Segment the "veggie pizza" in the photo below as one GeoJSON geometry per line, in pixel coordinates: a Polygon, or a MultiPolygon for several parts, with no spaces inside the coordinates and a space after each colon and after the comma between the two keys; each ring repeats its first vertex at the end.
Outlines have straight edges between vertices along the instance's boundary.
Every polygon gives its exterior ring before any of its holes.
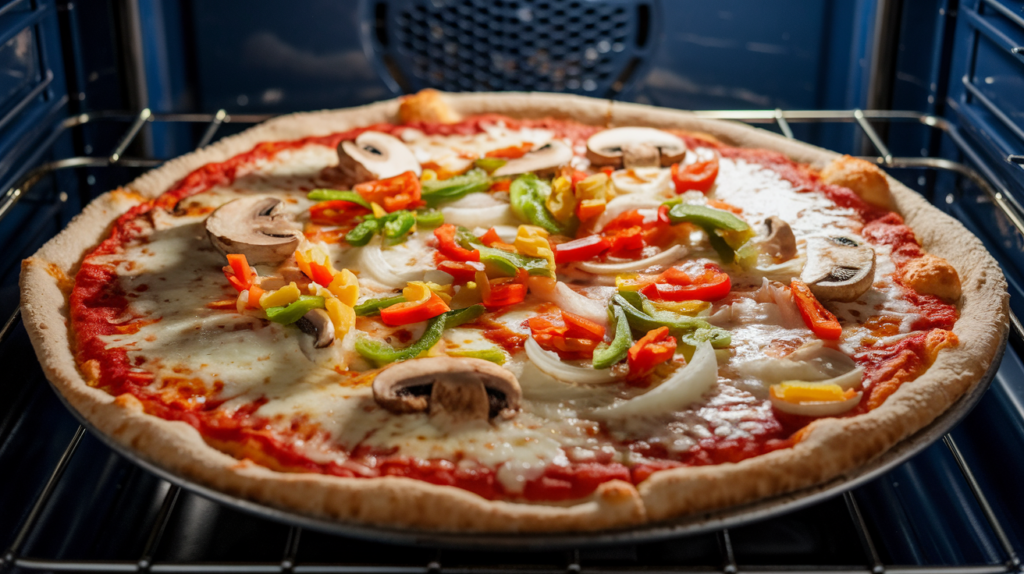
{"type": "Polygon", "coordinates": [[[295,512],[361,524],[450,531],[577,531],[622,527],[734,506],[829,481],[864,464],[931,422],[978,382],[999,354],[1007,326],[1006,289],[999,268],[974,236],[872,165],[736,124],[702,120],[685,113],[576,97],[539,94],[445,95],[429,92],[361,108],[284,116],[172,162],[99,199],[22,267],[23,316],[42,364],[59,393],[96,429],[160,467],[210,488],[295,512]]]}

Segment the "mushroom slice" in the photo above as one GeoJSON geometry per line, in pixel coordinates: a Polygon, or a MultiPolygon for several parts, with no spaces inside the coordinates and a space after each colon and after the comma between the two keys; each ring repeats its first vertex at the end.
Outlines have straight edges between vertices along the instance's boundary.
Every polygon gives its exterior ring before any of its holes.
{"type": "Polygon", "coordinates": [[[557,168],[570,162],[574,155],[571,147],[559,140],[553,140],[546,145],[531,151],[519,158],[510,160],[501,167],[492,172],[492,176],[498,177],[516,175],[531,172],[539,175],[553,173],[557,168]]]}
{"type": "Polygon", "coordinates": [[[376,402],[388,411],[398,414],[428,412],[432,418],[441,417],[455,424],[477,420],[486,420],[498,417],[511,420],[519,410],[522,392],[516,377],[506,369],[485,360],[440,356],[405,361],[389,367],[376,376],[373,383],[373,394],[376,402]]]}
{"type": "Polygon", "coordinates": [[[354,140],[345,140],[338,145],[339,169],[352,186],[367,181],[382,179],[396,176],[411,170],[418,176],[422,173],[421,166],[411,150],[399,139],[383,132],[365,131],[354,140]]]}
{"type": "Polygon", "coordinates": [[[853,301],[869,289],[874,281],[875,251],[869,246],[844,236],[832,236],[830,237],[813,237],[807,239],[807,262],[801,274],[801,280],[808,285],[815,297],[823,301],[853,301]]]}
{"type": "Polygon", "coordinates": [[[600,131],[587,140],[587,157],[594,166],[605,166],[622,167],[629,169],[640,167],[669,166],[682,160],[687,150],[685,143],[678,137],[658,129],[642,127],[627,127],[600,131]]]}
{"type": "Polygon", "coordinates": [[[300,330],[314,337],[314,348],[324,348],[329,346],[335,341],[335,331],[334,326],[327,312],[323,309],[314,309],[309,311],[301,318],[296,323],[300,330]]]}
{"type": "Polygon", "coordinates": [[[768,254],[777,262],[782,262],[790,260],[797,255],[796,239],[791,227],[784,221],[776,216],[771,216],[765,219],[764,223],[768,231],[768,235],[762,243],[762,249],[768,254]]]}
{"type": "Polygon", "coordinates": [[[286,215],[282,213],[283,202],[278,198],[257,196],[238,199],[224,204],[212,213],[206,220],[206,229],[211,242],[218,250],[225,254],[244,254],[250,265],[279,263],[292,255],[299,244],[300,239],[298,233],[292,226],[286,215]]]}

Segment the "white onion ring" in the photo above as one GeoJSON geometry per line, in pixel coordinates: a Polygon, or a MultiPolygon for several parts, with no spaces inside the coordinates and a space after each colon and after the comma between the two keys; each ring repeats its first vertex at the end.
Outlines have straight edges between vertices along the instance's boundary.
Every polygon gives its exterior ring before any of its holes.
{"type": "Polygon", "coordinates": [[[607,301],[600,299],[591,299],[575,291],[563,282],[559,281],[549,290],[540,290],[531,288],[531,292],[541,300],[555,304],[562,310],[585,318],[606,327],[608,323],[607,301]]]}
{"type": "Polygon", "coordinates": [[[688,250],[680,245],[675,245],[649,258],[639,260],[613,264],[582,262],[575,264],[579,270],[601,275],[609,275],[643,270],[653,266],[667,264],[676,261],[686,255],[688,250]]]}
{"type": "Polygon", "coordinates": [[[471,228],[476,227],[488,228],[503,225],[517,225],[518,223],[508,204],[485,207],[445,207],[441,209],[444,218],[444,222],[471,228]]]}
{"type": "Polygon", "coordinates": [[[636,181],[637,177],[630,174],[628,170],[621,170],[614,172],[611,177],[615,189],[625,194],[638,194],[649,195],[672,189],[671,172],[666,168],[636,168],[630,171],[644,181],[641,183],[636,181]]]}
{"type": "Polygon", "coordinates": [[[404,288],[409,282],[421,280],[425,271],[399,271],[390,265],[383,256],[380,239],[376,238],[360,249],[358,264],[358,268],[364,270],[376,281],[384,285],[394,288],[404,288]]]}
{"type": "Polygon", "coordinates": [[[705,342],[698,346],[690,362],[678,370],[653,390],[619,404],[597,409],[590,414],[597,418],[642,417],[655,416],[682,410],[700,399],[717,381],[718,366],[716,354],[710,343],[705,342]]]}
{"type": "Polygon", "coordinates": [[[616,197],[607,203],[604,211],[599,217],[594,225],[594,229],[602,230],[609,223],[621,214],[634,209],[658,209],[663,202],[663,200],[658,199],[647,196],[630,194],[616,197]]]}
{"type": "Polygon", "coordinates": [[[560,359],[556,353],[544,350],[531,336],[526,342],[524,347],[528,357],[538,369],[556,379],[563,381],[581,384],[606,384],[615,382],[619,379],[608,369],[598,369],[578,367],[567,364],[560,359]]]}
{"type": "Polygon", "coordinates": [[[847,412],[858,405],[861,400],[863,393],[859,392],[854,397],[841,401],[815,402],[792,403],[778,399],[773,396],[770,397],[772,406],[782,412],[790,414],[814,417],[836,416],[847,412]]]}

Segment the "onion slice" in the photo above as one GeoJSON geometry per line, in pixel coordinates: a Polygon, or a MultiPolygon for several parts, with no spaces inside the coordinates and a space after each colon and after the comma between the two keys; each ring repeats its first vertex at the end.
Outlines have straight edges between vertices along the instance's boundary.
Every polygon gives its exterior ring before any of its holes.
{"type": "Polygon", "coordinates": [[[814,417],[819,417],[836,416],[847,412],[857,406],[861,400],[863,393],[859,391],[854,397],[841,401],[815,402],[792,403],[770,396],[772,406],[782,412],[790,414],[814,417]]]}
{"type": "Polygon", "coordinates": [[[445,223],[469,227],[481,227],[488,228],[501,225],[514,225],[518,223],[513,214],[509,204],[484,207],[445,207],[441,209],[445,223]]]}
{"type": "Polygon", "coordinates": [[[698,346],[690,362],[674,373],[653,390],[619,404],[601,408],[594,411],[590,414],[599,419],[609,419],[625,417],[650,417],[682,410],[700,399],[717,381],[718,364],[716,355],[710,343],[705,342],[698,346]]]}
{"type": "Polygon", "coordinates": [[[560,359],[556,353],[544,350],[532,337],[525,342],[525,350],[528,357],[538,369],[556,379],[563,381],[581,384],[605,384],[617,382],[618,378],[608,369],[598,369],[579,367],[567,364],[560,359]]]}
{"type": "Polygon", "coordinates": [[[664,200],[642,195],[629,194],[616,197],[607,203],[605,209],[594,224],[594,229],[602,229],[609,223],[621,214],[634,209],[652,209],[657,210],[664,200]]]}
{"type": "Polygon", "coordinates": [[[656,265],[662,265],[674,262],[686,255],[687,249],[679,244],[673,246],[655,255],[641,260],[618,263],[598,263],[582,262],[575,264],[579,270],[601,275],[610,275],[629,272],[640,271],[656,265]]]}
{"type": "Polygon", "coordinates": [[[423,280],[424,271],[411,270],[400,271],[389,264],[384,257],[381,247],[381,241],[378,237],[360,249],[359,258],[359,268],[366,271],[375,281],[392,288],[403,288],[411,281],[423,280]]]}
{"type": "Polygon", "coordinates": [[[531,287],[531,292],[539,298],[544,301],[556,304],[562,310],[580,316],[606,327],[608,326],[608,305],[606,299],[593,299],[576,292],[562,281],[558,281],[551,290],[541,290],[531,287]]]}

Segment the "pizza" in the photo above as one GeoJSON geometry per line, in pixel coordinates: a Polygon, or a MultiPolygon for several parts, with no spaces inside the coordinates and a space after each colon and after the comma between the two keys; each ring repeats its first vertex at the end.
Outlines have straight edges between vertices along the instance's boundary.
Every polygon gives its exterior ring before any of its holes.
{"type": "Polygon", "coordinates": [[[206,487],[292,512],[354,524],[440,531],[586,531],[626,527],[722,509],[821,484],[862,466],[934,420],[981,380],[1001,351],[1008,327],[1005,279],[978,239],[873,165],[745,126],[644,106],[550,94],[444,94],[431,91],[358,109],[286,115],[173,161],[98,199],[22,267],[22,310],[45,374],[74,410],[103,435],[162,469],[206,487]]]}

